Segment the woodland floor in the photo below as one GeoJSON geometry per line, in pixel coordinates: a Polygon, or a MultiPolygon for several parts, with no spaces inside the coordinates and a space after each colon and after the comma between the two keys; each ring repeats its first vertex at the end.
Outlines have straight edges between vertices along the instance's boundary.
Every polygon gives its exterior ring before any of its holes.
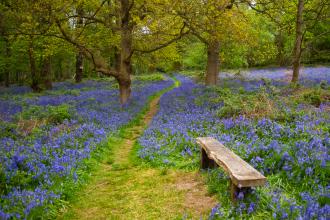
{"type": "Polygon", "coordinates": [[[148,167],[134,162],[134,148],[136,141],[151,121],[154,115],[157,113],[160,95],[151,101],[148,110],[138,124],[125,129],[122,136],[116,138],[108,142],[114,153],[104,160],[93,174],[90,182],[81,191],[77,193],[76,197],[71,203],[69,207],[65,209],[58,219],[181,219],[185,217],[188,219],[199,219],[207,216],[211,209],[215,206],[216,202],[215,198],[209,196],[202,176],[197,172],[190,172],[172,169],[161,169],[148,167]]]}

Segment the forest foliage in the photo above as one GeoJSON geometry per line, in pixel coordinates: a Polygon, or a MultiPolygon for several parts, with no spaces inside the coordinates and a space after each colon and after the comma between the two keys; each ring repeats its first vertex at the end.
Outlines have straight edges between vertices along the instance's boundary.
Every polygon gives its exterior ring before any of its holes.
{"type": "MultiPolygon", "coordinates": [[[[126,87],[130,87],[130,75],[152,72],[156,70],[167,72],[185,69],[205,70],[207,78],[212,71],[218,73],[219,69],[256,67],[263,66],[289,66],[293,64],[294,51],[297,40],[297,9],[299,1],[270,1],[266,0],[252,1],[247,0],[241,1],[230,0],[214,1],[181,1],[171,0],[161,1],[101,0],[85,1],[19,1],[7,0],[0,3],[0,44],[1,48],[0,61],[0,79],[5,85],[14,84],[30,84],[35,91],[51,88],[51,82],[74,78],[79,82],[82,77],[92,77],[104,75],[114,76],[122,87],[121,94],[125,96],[126,87]]],[[[316,64],[329,63],[330,56],[329,13],[329,2],[322,0],[305,1],[302,13],[302,43],[298,61],[307,64],[316,64]]]]}

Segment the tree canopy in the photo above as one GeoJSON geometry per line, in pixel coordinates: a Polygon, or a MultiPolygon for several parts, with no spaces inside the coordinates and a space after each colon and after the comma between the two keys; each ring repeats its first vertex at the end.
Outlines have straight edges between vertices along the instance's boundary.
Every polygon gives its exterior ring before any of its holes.
{"type": "Polygon", "coordinates": [[[283,0],[270,1],[266,0],[251,1],[225,0],[198,1],[194,0],[168,0],[164,1],[138,0],[107,0],[31,1],[21,1],[5,0],[0,3],[0,39],[2,51],[0,56],[1,78],[5,85],[28,82],[35,92],[51,88],[51,81],[73,78],[79,83],[83,77],[102,75],[114,77],[119,85],[121,103],[124,104],[130,98],[131,75],[158,70],[167,71],[182,69],[205,69],[206,84],[212,85],[217,83],[219,68],[238,68],[271,65],[293,65],[293,81],[297,81],[301,61],[308,64],[329,62],[330,57],[329,50],[329,3],[325,0],[299,0],[295,1],[283,0]]]}

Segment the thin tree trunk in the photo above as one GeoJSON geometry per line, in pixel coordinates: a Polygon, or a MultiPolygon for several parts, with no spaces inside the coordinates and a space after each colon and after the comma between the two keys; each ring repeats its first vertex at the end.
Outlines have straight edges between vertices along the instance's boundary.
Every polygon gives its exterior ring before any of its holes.
{"type": "Polygon", "coordinates": [[[302,45],[303,35],[303,16],[304,4],[304,0],[298,0],[297,12],[296,29],[296,37],[294,50],[293,63],[293,73],[291,82],[293,83],[297,83],[298,82],[300,66],[301,56],[302,48],[301,50],[302,45]]]}
{"type": "Polygon", "coordinates": [[[216,85],[217,83],[219,68],[219,53],[220,45],[219,41],[214,41],[210,43],[209,44],[207,50],[207,66],[205,84],[208,85],[216,85]]]}
{"type": "Polygon", "coordinates": [[[76,65],[75,82],[77,83],[81,82],[83,77],[83,54],[82,52],[78,52],[76,55],[76,65]]]}
{"type": "Polygon", "coordinates": [[[117,79],[119,84],[120,96],[120,101],[122,105],[126,104],[130,97],[131,93],[131,78],[130,78],[132,71],[131,57],[132,55],[132,37],[133,27],[130,23],[131,18],[130,11],[130,0],[121,0],[121,36],[120,71],[119,77],[117,79]]]}
{"type": "Polygon", "coordinates": [[[61,81],[63,78],[63,66],[62,68],[63,64],[63,60],[62,56],[59,56],[58,63],[58,65],[56,80],[61,81]]]}
{"type": "Polygon", "coordinates": [[[285,60],[284,51],[284,37],[282,31],[280,31],[275,37],[275,43],[277,48],[277,52],[276,59],[278,65],[280,66],[284,66],[286,64],[285,60]]]}
{"type": "MultiPolygon", "coordinates": [[[[76,83],[78,83],[82,81],[83,75],[83,55],[82,51],[79,51],[76,55],[76,70],[75,79],[76,83]]],[[[77,19],[77,27],[78,29],[82,27],[83,25],[83,19],[82,17],[84,13],[82,8],[80,5],[77,9],[77,12],[79,16],[77,19]]]]}
{"type": "Polygon", "coordinates": [[[11,52],[8,38],[6,37],[4,37],[5,45],[5,61],[4,72],[4,76],[5,86],[8,87],[9,87],[10,83],[10,60],[11,52]]]}
{"type": "Polygon", "coordinates": [[[52,89],[52,84],[51,67],[51,60],[50,56],[47,56],[43,61],[41,73],[42,78],[45,89],[50,90],[52,89]]]}
{"type": "Polygon", "coordinates": [[[33,44],[32,39],[30,39],[28,51],[30,64],[31,78],[32,82],[31,83],[31,87],[34,92],[40,92],[41,90],[40,86],[39,85],[39,80],[37,74],[35,59],[34,54],[33,44]]]}

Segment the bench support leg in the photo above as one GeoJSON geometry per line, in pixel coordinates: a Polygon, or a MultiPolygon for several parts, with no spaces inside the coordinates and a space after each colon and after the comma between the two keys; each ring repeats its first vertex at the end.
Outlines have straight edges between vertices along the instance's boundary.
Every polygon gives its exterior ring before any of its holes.
{"type": "Polygon", "coordinates": [[[201,161],[200,165],[201,169],[207,169],[208,167],[209,162],[208,161],[209,159],[206,152],[202,147],[201,150],[201,161]]]}
{"type": "Polygon", "coordinates": [[[230,180],[230,187],[229,185],[230,189],[230,193],[231,199],[234,203],[235,202],[237,201],[237,196],[239,192],[239,188],[230,180]]]}
{"type": "Polygon", "coordinates": [[[201,150],[201,158],[200,165],[201,169],[215,168],[219,167],[218,166],[215,162],[214,160],[208,158],[208,156],[206,152],[202,147],[201,150]]]}
{"type": "Polygon", "coordinates": [[[237,187],[230,179],[230,190],[231,200],[235,203],[236,203],[238,199],[237,197],[240,192],[243,192],[244,196],[245,197],[251,190],[251,188],[249,187],[243,187],[241,188],[237,187]]]}

